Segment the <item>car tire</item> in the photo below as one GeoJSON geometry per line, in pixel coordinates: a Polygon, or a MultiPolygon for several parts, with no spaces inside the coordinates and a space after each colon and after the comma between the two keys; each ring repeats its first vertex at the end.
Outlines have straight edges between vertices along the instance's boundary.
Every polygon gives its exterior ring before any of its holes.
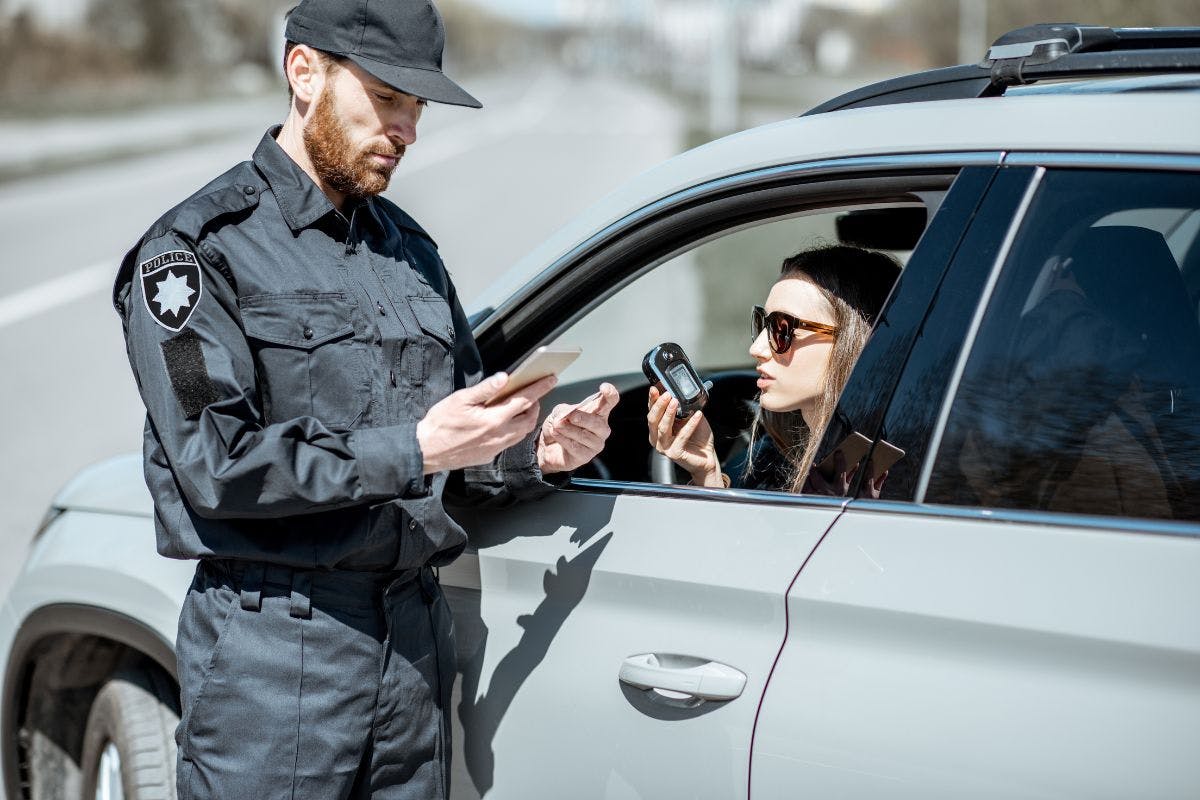
{"type": "Polygon", "coordinates": [[[118,671],[100,689],[91,708],[85,730],[81,764],[83,775],[83,799],[88,800],[176,800],[176,747],[174,733],[179,721],[176,695],[169,681],[159,672],[144,667],[118,671]]]}

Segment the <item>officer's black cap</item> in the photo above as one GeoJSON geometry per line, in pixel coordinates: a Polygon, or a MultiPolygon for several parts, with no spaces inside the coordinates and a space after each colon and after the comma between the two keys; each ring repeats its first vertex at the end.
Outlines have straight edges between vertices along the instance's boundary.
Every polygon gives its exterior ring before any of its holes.
{"type": "Polygon", "coordinates": [[[442,73],[442,57],[445,35],[442,18],[431,0],[303,0],[289,15],[285,31],[286,40],[308,45],[322,51],[346,57],[380,80],[398,90],[434,102],[479,108],[482,104],[442,73]]]}

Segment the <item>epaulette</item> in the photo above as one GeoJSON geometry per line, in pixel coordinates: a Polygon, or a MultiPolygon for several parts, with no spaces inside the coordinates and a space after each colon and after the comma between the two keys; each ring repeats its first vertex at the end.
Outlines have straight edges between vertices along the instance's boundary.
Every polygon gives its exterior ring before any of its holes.
{"type": "MultiPolygon", "coordinates": [[[[226,216],[241,214],[257,206],[261,192],[268,186],[249,162],[243,162],[217,178],[159,218],[123,257],[113,288],[113,302],[119,314],[123,311],[119,298],[123,287],[132,281],[136,258],[144,244],[173,231],[194,247],[199,247],[201,239],[209,228],[226,216]]],[[[215,264],[227,280],[233,283],[233,278],[224,264],[215,264]]]]}
{"type": "Polygon", "coordinates": [[[224,216],[239,214],[258,205],[261,192],[269,187],[248,162],[243,162],[208,187],[180,205],[169,227],[191,242],[198,242],[207,227],[224,216]]]}

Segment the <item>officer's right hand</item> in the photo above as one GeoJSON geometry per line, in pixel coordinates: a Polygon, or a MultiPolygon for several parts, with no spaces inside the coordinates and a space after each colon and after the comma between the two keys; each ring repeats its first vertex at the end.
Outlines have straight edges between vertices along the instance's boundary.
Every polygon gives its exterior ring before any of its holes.
{"type": "Polygon", "coordinates": [[[539,413],[539,400],[555,386],[557,379],[551,375],[519,390],[493,405],[487,405],[508,383],[507,373],[497,373],[478,384],[455,392],[433,406],[417,426],[416,432],[423,456],[425,474],[490,463],[501,452],[525,438],[536,426],[539,413]]]}

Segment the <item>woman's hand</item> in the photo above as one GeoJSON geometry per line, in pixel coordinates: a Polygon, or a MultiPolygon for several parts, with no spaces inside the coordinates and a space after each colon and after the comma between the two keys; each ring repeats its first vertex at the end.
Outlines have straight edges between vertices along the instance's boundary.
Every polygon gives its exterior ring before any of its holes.
{"type": "Polygon", "coordinates": [[[716,455],[712,429],[701,412],[697,411],[685,420],[678,420],[675,415],[679,407],[678,401],[668,393],[663,393],[653,386],[649,389],[647,418],[650,443],[656,450],[687,471],[691,476],[693,485],[720,488],[724,486],[719,462],[716,455]]]}
{"type": "Polygon", "coordinates": [[[844,496],[852,483],[856,469],[851,471],[847,470],[844,453],[838,449],[833,456],[833,466],[832,473],[826,475],[815,465],[810,469],[804,485],[801,493],[831,496],[844,496]]]}
{"type": "MultiPolygon", "coordinates": [[[[853,470],[847,470],[844,454],[840,451],[836,451],[833,458],[833,473],[827,476],[814,466],[809,472],[803,488],[802,493],[844,497],[853,483],[858,469],[857,465],[853,470]]],[[[885,471],[874,478],[867,478],[860,487],[858,496],[879,499],[883,485],[889,472],[885,471]]],[[[873,471],[873,463],[868,460],[866,468],[869,477],[873,471]]]]}
{"type": "MultiPolygon", "coordinates": [[[[888,475],[888,471],[886,470],[876,477],[865,480],[859,490],[859,496],[874,499],[880,499],[882,489],[888,475]]],[[[868,476],[873,472],[873,462],[869,461],[867,463],[868,476]]]]}

